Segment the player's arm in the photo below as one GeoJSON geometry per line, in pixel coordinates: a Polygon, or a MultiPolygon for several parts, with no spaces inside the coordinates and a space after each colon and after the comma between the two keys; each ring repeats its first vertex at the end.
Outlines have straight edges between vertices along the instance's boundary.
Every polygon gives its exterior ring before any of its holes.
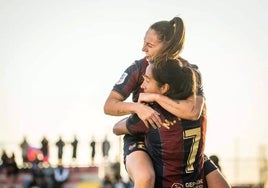
{"type": "Polygon", "coordinates": [[[193,95],[189,97],[185,100],[173,100],[163,95],[157,94],[142,93],[139,97],[139,102],[156,102],[160,105],[165,109],[174,115],[180,118],[191,120],[195,120],[199,119],[199,118],[202,113],[204,105],[204,100],[205,100],[203,91],[201,75],[197,67],[193,67],[194,73],[195,71],[195,76],[197,83],[196,88],[197,86],[197,95],[193,95]]]}
{"type": "Polygon", "coordinates": [[[128,117],[121,120],[114,125],[113,129],[113,133],[117,135],[128,134],[135,135],[146,134],[149,130],[140,119],[137,115],[138,114],[132,114],[132,115],[128,117]]]}
{"type": "Polygon", "coordinates": [[[111,91],[104,105],[104,113],[109,115],[120,116],[125,115],[132,114],[136,113],[139,117],[144,123],[148,128],[150,125],[155,128],[160,127],[162,123],[160,118],[159,117],[159,113],[147,105],[141,103],[125,102],[123,97],[118,93],[114,91],[111,91]]]}
{"type": "Polygon", "coordinates": [[[111,91],[104,105],[104,113],[108,115],[119,116],[127,115],[133,113],[133,109],[135,108],[135,104],[131,102],[127,102],[123,101],[126,99],[123,96],[118,93],[114,91],[111,91]]]}
{"type": "Polygon", "coordinates": [[[200,116],[204,105],[204,97],[200,95],[196,96],[191,96],[189,97],[185,100],[175,100],[171,99],[166,96],[160,94],[146,93],[141,93],[139,97],[139,102],[156,102],[160,105],[165,109],[174,115],[180,118],[191,120],[195,120],[199,119],[200,116]]]}
{"type": "Polygon", "coordinates": [[[113,129],[113,133],[116,135],[130,134],[126,126],[126,122],[127,118],[125,118],[121,120],[114,125],[113,129]]]}

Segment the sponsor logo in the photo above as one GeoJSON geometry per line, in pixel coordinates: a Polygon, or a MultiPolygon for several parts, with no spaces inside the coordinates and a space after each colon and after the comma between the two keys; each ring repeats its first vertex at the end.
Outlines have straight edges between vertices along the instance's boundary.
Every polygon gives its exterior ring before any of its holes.
{"type": "Polygon", "coordinates": [[[125,80],[125,78],[126,78],[128,74],[125,72],[124,72],[116,84],[117,85],[118,85],[122,84],[125,80]]]}
{"type": "Polygon", "coordinates": [[[131,145],[130,145],[128,149],[130,150],[128,151],[131,151],[135,149],[141,149],[146,150],[145,144],[142,142],[137,142],[139,143],[135,143],[131,145]]]}
{"type": "Polygon", "coordinates": [[[171,187],[172,188],[184,188],[182,184],[178,183],[173,183],[171,187]]]}
{"type": "Polygon", "coordinates": [[[203,188],[203,181],[204,180],[200,179],[195,182],[189,182],[185,183],[185,187],[188,188],[193,188],[191,187],[198,188],[203,188]]]}
{"type": "Polygon", "coordinates": [[[129,149],[130,151],[134,149],[136,147],[136,143],[135,143],[131,145],[130,144],[129,149]]]}

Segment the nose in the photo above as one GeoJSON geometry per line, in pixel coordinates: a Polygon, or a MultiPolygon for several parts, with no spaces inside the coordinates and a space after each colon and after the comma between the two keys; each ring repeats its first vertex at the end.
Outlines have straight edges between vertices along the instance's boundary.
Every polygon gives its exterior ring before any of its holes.
{"type": "Polygon", "coordinates": [[[143,81],[140,87],[144,90],[145,88],[145,81],[143,81]]]}
{"type": "Polygon", "coordinates": [[[147,49],[145,44],[144,42],[142,49],[143,52],[147,52],[147,49]]]}

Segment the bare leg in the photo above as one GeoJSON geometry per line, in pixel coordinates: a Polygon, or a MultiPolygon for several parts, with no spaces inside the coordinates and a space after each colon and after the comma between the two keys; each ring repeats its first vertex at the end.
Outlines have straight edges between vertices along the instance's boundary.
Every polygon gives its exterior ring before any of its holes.
{"type": "Polygon", "coordinates": [[[134,187],[137,188],[152,188],[154,187],[155,179],[155,175],[153,165],[151,160],[147,153],[143,151],[136,151],[126,156],[126,168],[130,177],[134,183],[134,187]]]}
{"type": "Polygon", "coordinates": [[[208,188],[231,188],[231,187],[221,172],[217,169],[211,172],[206,176],[206,180],[208,185],[208,188]]]}

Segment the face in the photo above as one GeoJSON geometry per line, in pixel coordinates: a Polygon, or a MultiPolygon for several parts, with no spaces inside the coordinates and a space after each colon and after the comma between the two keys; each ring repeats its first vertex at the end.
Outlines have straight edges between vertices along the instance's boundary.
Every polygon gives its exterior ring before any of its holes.
{"type": "Polygon", "coordinates": [[[144,80],[141,86],[141,87],[144,91],[146,93],[155,93],[162,94],[161,92],[161,88],[158,87],[157,82],[152,76],[152,69],[153,65],[149,63],[149,64],[146,69],[145,75],[143,75],[144,80]]]}
{"type": "Polygon", "coordinates": [[[160,51],[163,45],[164,44],[160,41],[159,40],[156,32],[154,31],[156,30],[149,29],[146,33],[144,38],[144,42],[142,50],[145,54],[148,59],[150,59],[156,56],[160,51]]]}

